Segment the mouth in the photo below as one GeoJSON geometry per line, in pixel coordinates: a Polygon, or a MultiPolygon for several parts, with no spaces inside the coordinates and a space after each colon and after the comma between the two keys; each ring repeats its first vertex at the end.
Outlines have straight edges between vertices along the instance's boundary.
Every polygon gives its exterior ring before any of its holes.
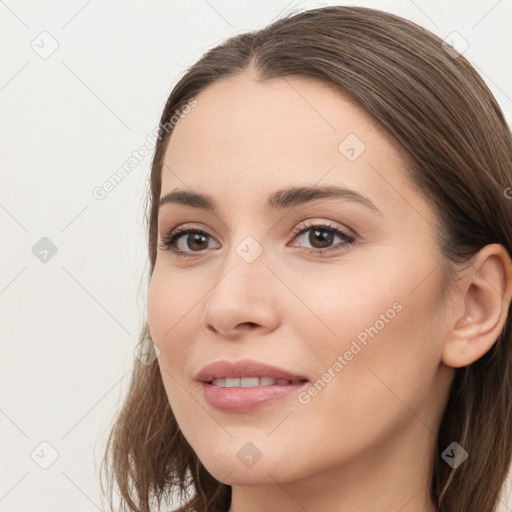
{"type": "Polygon", "coordinates": [[[279,385],[285,385],[299,381],[308,380],[306,376],[293,373],[280,367],[257,361],[248,359],[233,362],[225,360],[220,360],[207,365],[195,376],[195,379],[202,382],[211,383],[228,387],[251,387],[257,385],[273,385],[283,383],[279,385]]]}
{"type": "Polygon", "coordinates": [[[249,413],[274,404],[273,406],[284,405],[286,401],[299,393],[309,384],[308,380],[291,381],[280,379],[264,378],[214,379],[209,382],[200,382],[204,399],[213,408],[226,413],[249,413]]]}
{"type": "Polygon", "coordinates": [[[223,360],[212,363],[206,366],[195,376],[195,380],[199,382],[204,399],[211,407],[226,412],[249,412],[277,402],[284,403],[286,399],[300,392],[310,382],[305,376],[292,373],[280,367],[252,360],[247,359],[234,362],[223,360]]]}
{"type": "Polygon", "coordinates": [[[251,388],[255,387],[280,386],[296,386],[309,381],[306,379],[298,379],[292,380],[269,377],[244,377],[240,378],[219,378],[213,379],[205,383],[215,386],[227,388],[251,388]]]}

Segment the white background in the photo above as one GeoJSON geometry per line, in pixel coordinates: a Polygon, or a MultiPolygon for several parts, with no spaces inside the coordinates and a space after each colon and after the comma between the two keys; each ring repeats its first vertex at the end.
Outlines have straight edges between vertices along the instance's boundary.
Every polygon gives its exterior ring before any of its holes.
{"type": "MultiPolygon", "coordinates": [[[[147,255],[142,209],[151,155],[142,160],[121,183],[101,201],[92,196],[92,189],[103,184],[145,141],[157,124],[166,98],[182,73],[211,47],[230,36],[264,26],[292,8],[310,8],[347,2],[198,0],[146,1],[75,0],[57,1],[0,0],[0,40],[4,50],[0,58],[1,152],[0,193],[0,319],[1,323],[0,394],[0,512],[72,510],[78,512],[106,510],[100,495],[98,469],[108,427],[127,385],[140,326],[145,318],[147,255]],[[42,237],[50,238],[58,252],[46,262],[40,261],[31,250],[42,237]],[[41,58],[30,44],[50,49],[53,37],[59,48],[48,58],[41,58]],[[52,450],[44,441],[58,451],[58,459],[44,470],[31,458],[49,462],[52,450]],[[39,36],[44,30],[52,36],[39,36]]],[[[479,69],[511,122],[512,118],[512,30],[512,1],[353,1],[348,4],[379,8],[406,17],[444,38],[455,30],[470,44],[465,54],[479,69]]],[[[511,511],[503,502],[499,512],[511,511]]]]}

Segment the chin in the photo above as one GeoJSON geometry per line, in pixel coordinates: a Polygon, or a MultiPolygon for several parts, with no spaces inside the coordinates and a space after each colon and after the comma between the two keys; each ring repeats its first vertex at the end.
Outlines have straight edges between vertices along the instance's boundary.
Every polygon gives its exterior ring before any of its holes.
{"type": "Polygon", "coordinates": [[[272,456],[265,456],[264,452],[258,460],[247,458],[245,454],[250,453],[251,447],[247,446],[244,451],[240,449],[237,444],[237,449],[232,451],[232,456],[228,450],[221,454],[210,454],[206,457],[201,457],[201,462],[210,474],[217,480],[227,485],[275,485],[276,478],[279,482],[285,483],[290,482],[308,475],[300,475],[300,466],[294,463],[300,461],[290,461],[290,455],[284,454],[280,454],[273,450],[272,456]]]}

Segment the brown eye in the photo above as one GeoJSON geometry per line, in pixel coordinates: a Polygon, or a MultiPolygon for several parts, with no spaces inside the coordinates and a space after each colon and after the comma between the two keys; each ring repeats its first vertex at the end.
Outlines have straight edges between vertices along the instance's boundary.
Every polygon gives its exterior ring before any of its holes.
{"type": "Polygon", "coordinates": [[[299,238],[309,232],[309,236],[305,237],[307,243],[309,243],[312,249],[308,254],[323,253],[337,249],[338,247],[350,245],[355,242],[355,239],[347,233],[335,226],[327,224],[310,225],[306,223],[303,223],[295,230],[296,238],[299,238]],[[332,244],[337,237],[342,241],[333,247],[332,244]]]}
{"type": "MultiPolygon", "coordinates": [[[[208,247],[208,243],[207,239],[208,235],[197,233],[191,233],[183,235],[185,248],[189,247],[192,251],[197,250],[202,250],[208,247]],[[206,245],[205,243],[206,240],[206,245]]],[[[183,237],[178,237],[177,241],[183,237]]]]}
{"type": "Polygon", "coordinates": [[[171,250],[178,255],[196,255],[193,253],[199,253],[208,248],[208,238],[210,238],[209,234],[196,228],[192,228],[188,229],[178,228],[162,238],[161,242],[159,246],[162,250],[171,250]]]}
{"type": "Polygon", "coordinates": [[[331,245],[334,239],[335,235],[333,231],[329,231],[325,229],[319,229],[315,228],[310,230],[310,234],[308,238],[308,242],[312,244],[316,248],[325,248],[325,244],[327,244],[327,247],[331,245]],[[317,247],[316,244],[320,244],[320,247],[317,247]]]}

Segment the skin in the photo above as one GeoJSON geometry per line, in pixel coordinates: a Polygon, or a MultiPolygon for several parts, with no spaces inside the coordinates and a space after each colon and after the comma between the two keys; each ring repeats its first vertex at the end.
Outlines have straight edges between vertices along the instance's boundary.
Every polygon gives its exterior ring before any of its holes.
{"type": "Polygon", "coordinates": [[[196,96],[198,103],[177,125],[168,145],[163,171],[161,196],[178,189],[210,194],[219,205],[215,213],[177,204],[162,205],[157,222],[160,238],[177,227],[193,224],[208,235],[202,246],[195,245],[193,237],[182,236],[178,248],[201,255],[187,258],[159,248],[148,296],[148,319],[153,341],[161,351],[158,359],[168,399],[183,433],[207,470],[218,480],[233,487],[231,512],[289,511],[430,512],[435,510],[428,495],[430,465],[437,451],[433,443],[456,368],[470,364],[491,349],[504,324],[511,293],[511,263],[504,249],[495,243],[481,250],[450,292],[444,292],[441,256],[433,235],[438,223],[432,208],[404,174],[409,160],[399,144],[367,113],[334,88],[303,76],[258,81],[252,69],[215,83],[196,96]],[[305,405],[292,396],[248,413],[221,412],[208,405],[194,376],[204,365],[217,360],[253,359],[279,366],[316,382],[350,347],[353,340],[397,303],[402,307],[352,359],[305,405]],[[347,199],[326,198],[284,210],[268,211],[264,206],[268,195],[277,189],[298,186],[338,185],[367,196],[381,213],[347,199]],[[349,247],[336,235],[330,243],[315,241],[313,229],[297,236],[292,232],[304,220],[335,226],[357,236],[349,247]],[[348,160],[338,147],[348,134],[355,134],[367,147],[355,161],[348,160]],[[264,251],[249,264],[235,250],[248,235],[256,239],[264,251]],[[262,457],[250,468],[242,463],[236,453],[249,441],[257,447],[262,457]],[[331,247],[330,254],[308,253],[331,247]]]}

